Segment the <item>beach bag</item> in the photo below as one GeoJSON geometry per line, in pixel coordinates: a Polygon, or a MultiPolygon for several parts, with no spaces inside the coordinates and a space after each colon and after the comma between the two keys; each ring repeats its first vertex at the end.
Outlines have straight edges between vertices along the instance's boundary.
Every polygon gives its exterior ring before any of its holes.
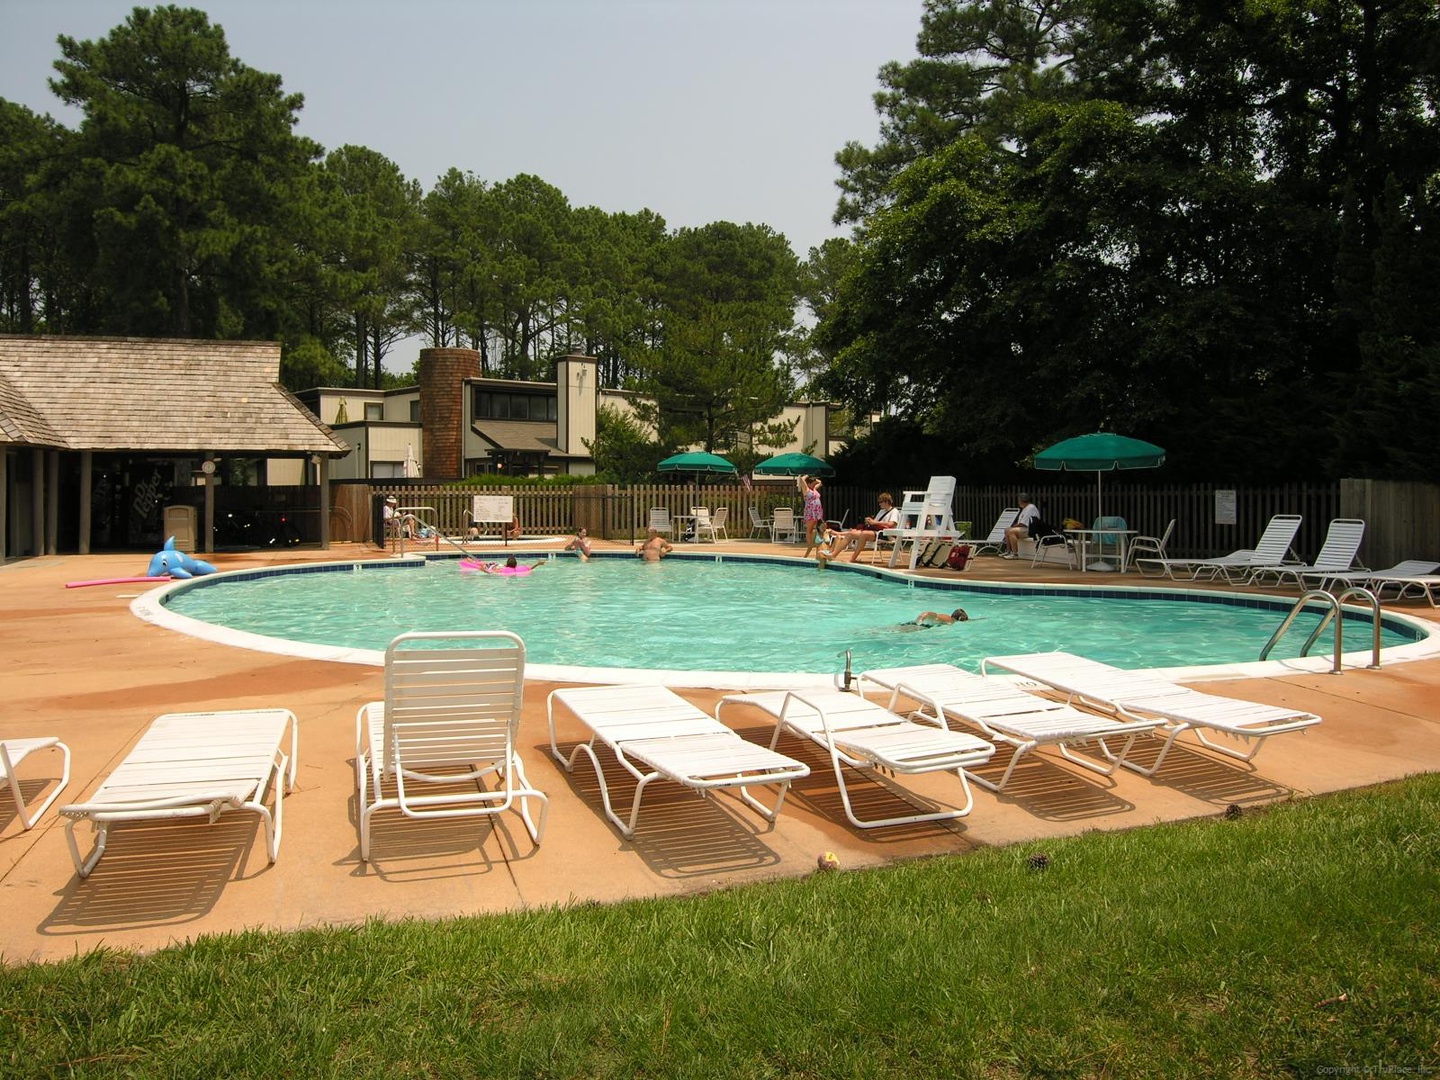
{"type": "Polygon", "coordinates": [[[952,570],[963,571],[966,567],[972,550],[969,544],[953,545],[949,553],[946,565],[952,570]]]}

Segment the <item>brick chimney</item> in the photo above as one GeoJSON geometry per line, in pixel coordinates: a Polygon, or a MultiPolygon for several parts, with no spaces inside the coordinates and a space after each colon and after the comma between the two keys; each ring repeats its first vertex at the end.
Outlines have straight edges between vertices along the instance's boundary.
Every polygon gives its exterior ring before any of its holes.
{"type": "Polygon", "coordinates": [[[479,351],[463,348],[425,348],[419,353],[419,400],[426,479],[454,479],[463,476],[464,414],[463,388],[465,379],[481,377],[481,364],[479,351]]]}

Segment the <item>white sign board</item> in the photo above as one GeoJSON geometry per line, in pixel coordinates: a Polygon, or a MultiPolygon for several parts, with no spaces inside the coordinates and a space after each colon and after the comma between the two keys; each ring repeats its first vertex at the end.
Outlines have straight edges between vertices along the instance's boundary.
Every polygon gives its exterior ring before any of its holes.
{"type": "Polygon", "coordinates": [[[1215,501],[1214,505],[1215,525],[1235,525],[1237,521],[1237,492],[1233,490],[1221,490],[1217,489],[1214,494],[1215,501]]]}
{"type": "Polygon", "coordinates": [[[477,523],[486,522],[502,522],[509,525],[514,519],[513,496],[476,495],[472,497],[472,520],[477,523]]]}

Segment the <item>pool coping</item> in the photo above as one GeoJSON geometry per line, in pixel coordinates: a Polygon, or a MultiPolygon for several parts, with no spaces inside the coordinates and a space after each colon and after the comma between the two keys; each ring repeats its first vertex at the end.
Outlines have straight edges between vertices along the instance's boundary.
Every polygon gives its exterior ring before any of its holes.
{"type": "MultiPolygon", "coordinates": [[[[375,572],[461,558],[450,554],[410,553],[386,560],[338,560],[265,568],[247,568],[165,583],[143,592],[130,603],[131,614],[154,625],[216,644],[298,658],[383,667],[384,651],[293,641],[222,627],[169,610],[164,601],[173,593],[229,578],[250,578],[300,573],[375,572]]],[[[1301,597],[1167,587],[1006,582],[980,579],[940,580],[878,565],[830,564],[827,572],[853,573],[905,582],[912,587],[993,595],[1134,596],[1177,597],[1209,603],[1276,609],[1278,621],[1301,597]]],[[[527,665],[526,678],[537,681],[592,684],[655,683],[684,688],[751,690],[777,687],[828,687],[840,684],[841,673],[767,672],[604,667],[535,663],[527,665]]],[[[1331,672],[1334,653],[1287,659],[1155,668],[1154,673],[1164,678],[1189,682],[1331,672]]],[[[1381,621],[1398,623],[1420,634],[1419,641],[1381,649],[1382,664],[1440,658],[1440,634],[1429,622],[1381,607],[1381,621]]],[[[739,561],[795,566],[795,557],[751,553],[678,551],[667,557],[690,561],[739,561]]],[[[1344,668],[1369,667],[1371,648],[1345,652],[1341,659],[1344,668]]],[[[635,559],[627,552],[595,552],[591,558],[635,559]]],[[[512,553],[562,558],[574,555],[543,550],[512,553]]],[[[1369,622],[1372,612],[1351,604],[1345,608],[1369,622]]]]}

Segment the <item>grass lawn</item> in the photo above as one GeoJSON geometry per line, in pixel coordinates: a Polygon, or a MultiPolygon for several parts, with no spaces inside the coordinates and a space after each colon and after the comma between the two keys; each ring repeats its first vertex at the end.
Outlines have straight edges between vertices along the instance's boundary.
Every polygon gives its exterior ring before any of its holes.
{"type": "Polygon", "coordinates": [[[250,933],[206,939],[149,955],[97,951],[63,963],[0,968],[0,1076],[424,1077],[1228,1077],[1421,1075],[1440,1068],[1440,776],[1427,776],[1376,788],[1188,822],[737,888],[698,897],[576,907],[437,923],[399,922],[299,933],[250,933]]]}

